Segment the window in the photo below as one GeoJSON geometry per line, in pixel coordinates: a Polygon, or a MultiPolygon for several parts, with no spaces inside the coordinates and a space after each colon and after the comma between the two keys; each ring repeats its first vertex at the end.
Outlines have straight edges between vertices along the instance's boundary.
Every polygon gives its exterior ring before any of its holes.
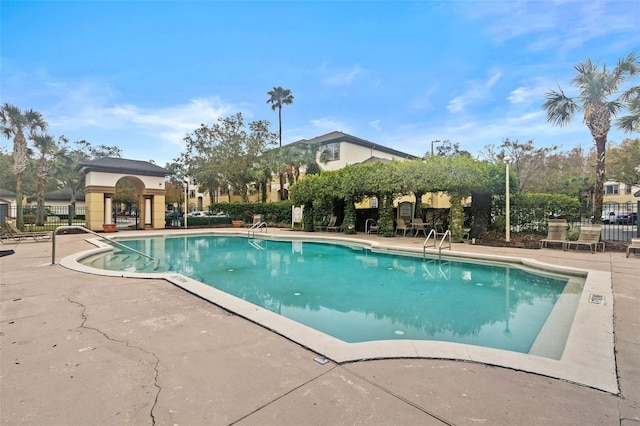
{"type": "Polygon", "coordinates": [[[333,143],[325,145],[324,150],[328,155],[327,157],[329,161],[334,160],[339,160],[340,156],[339,147],[339,143],[333,143]]]}
{"type": "Polygon", "coordinates": [[[189,198],[195,198],[196,195],[195,190],[189,190],[189,198]]]}
{"type": "Polygon", "coordinates": [[[630,184],[627,184],[625,188],[625,194],[630,195],[632,191],[631,190],[632,188],[630,184]]]}
{"type": "Polygon", "coordinates": [[[605,187],[605,191],[604,193],[608,195],[617,195],[619,192],[619,185],[615,184],[617,185],[606,185],[605,187]]]}
{"type": "Polygon", "coordinates": [[[375,197],[374,197],[370,199],[370,208],[378,208],[378,199],[375,197]]]}

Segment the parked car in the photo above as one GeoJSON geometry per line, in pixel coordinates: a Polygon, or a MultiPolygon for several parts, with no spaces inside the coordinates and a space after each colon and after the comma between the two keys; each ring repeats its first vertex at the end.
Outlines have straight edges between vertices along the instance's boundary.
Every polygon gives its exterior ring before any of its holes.
{"type": "Polygon", "coordinates": [[[638,219],[637,214],[636,212],[627,212],[625,213],[619,214],[616,218],[616,223],[619,224],[632,224],[630,225],[636,224],[638,219]]]}
{"type": "MultiPolygon", "coordinates": [[[[616,213],[612,211],[608,212],[603,212],[601,218],[601,223],[604,224],[611,224],[616,223],[616,213]]],[[[595,223],[595,216],[591,216],[591,223],[595,223]]]]}
{"type": "Polygon", "coordinates": [[[195,212],[191,212],[186,216],[193,217],[206,217],[210,216],[210,214],[209,212],[201,211],[193,211],[195,212]]]}

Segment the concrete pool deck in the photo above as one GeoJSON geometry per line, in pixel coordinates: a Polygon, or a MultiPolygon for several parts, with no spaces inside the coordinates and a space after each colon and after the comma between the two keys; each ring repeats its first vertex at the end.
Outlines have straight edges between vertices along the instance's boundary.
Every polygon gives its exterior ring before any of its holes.
{"type": "MultiPolygon", "coordinates": [[[[541,375],[477,363],[436,359],[392,359],[321,365],[313,360],[318,354],[264,328],[194,296],[164,280],[112,277],[82,274],[51,263],[51,244],[24,242],[15,247],[15,254],[0,258],[0,424],[177,424],[181,425],[222,424],[381,424],[573,424],[624,425],[640,424],[640,256],[625,257],[623,252],[590,253],[553,249],[527,250],[455,244],[455,251],[527,258],[548,264],[599,271],[611,275],[614,303],[615,360],[620,391],[617,395],[541,375]]],[[[56,259],[95,247],[85,241],[87,235],[62,235],[57,238],[56,259]]],[[[380,240],[398,247],[421,247],[423,239],[397,237],[380,240]]],[[[358,234],[356,238],[379,239],[358,234]]]]}

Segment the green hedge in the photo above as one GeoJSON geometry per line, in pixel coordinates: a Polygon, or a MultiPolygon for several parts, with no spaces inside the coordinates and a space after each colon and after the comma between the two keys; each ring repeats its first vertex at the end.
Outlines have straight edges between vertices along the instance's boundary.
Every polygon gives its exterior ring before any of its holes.
{"type": "Polygon", "coordinates": [[[232,220],[241,220],[245,223],[251,223],[253,220],[253,215],[262,214],[265,221],[269,224],[290,224],[292,219],[291,212],[293,203],[290,201],[281,201],[283,202],[263,203],[215,203],[210,205],[210,211],[215,212],[221,211],[227,213],[232,220]]]}

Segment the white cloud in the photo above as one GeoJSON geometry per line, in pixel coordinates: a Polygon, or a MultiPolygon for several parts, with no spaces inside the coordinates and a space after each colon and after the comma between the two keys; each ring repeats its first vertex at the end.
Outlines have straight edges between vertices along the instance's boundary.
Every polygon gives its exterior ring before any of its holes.
{"type": "Polygon", "coordinates": [[[324,85],[333,86],[344,86],[352,84],[356,79],[364,74],[365,70],[358,65],[356,65],[349,67],[339,67],[336,69],[329,69],[329,63],[324,63],[322,69],[323,76],[322,80],[324,85]]]}
{"type": "Polygon", "coordinates": [[[379,132],[381,131],[381,120],[378,119],[378,120],[369,121],[368,123],[370,127],[379,132]]]}
{"type": "Polygon", "coordinates": [[[316,131],[321,131],[322,133],[326,133],[334,131],[340,131],[346,133],[351,133],[350,127],[345,123],[330,117],[326,117],[322,118],[309,120],[316,131]]]}
{"type": "Polygon", "coordinates": [[[486,81],[474,80],[466,81],[467,91],[463,94],[458,96],[451,100],[447,106],[447,109],[452,113],[458,113],[464,111],[469,104],[480,102],[485,99],[489,98],[491,94],[490,90],[500,78],[502,74],[497,70],[492,70],[490,75],[486,81]]]}

